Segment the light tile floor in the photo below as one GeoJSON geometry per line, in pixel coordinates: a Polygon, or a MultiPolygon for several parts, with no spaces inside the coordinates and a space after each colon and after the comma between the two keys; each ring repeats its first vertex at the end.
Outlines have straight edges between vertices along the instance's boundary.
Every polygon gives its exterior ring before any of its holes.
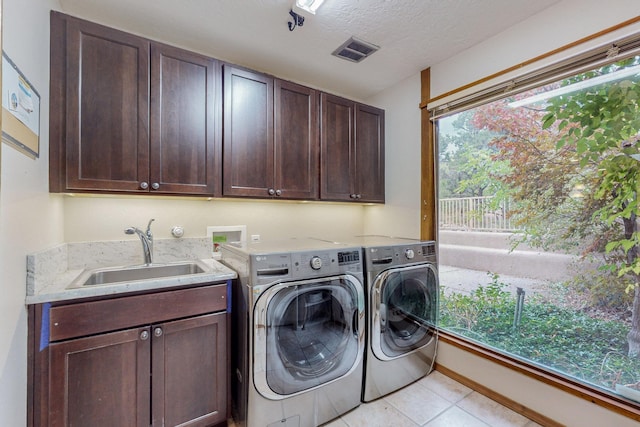
{"type": "Polygon", "coordinates": [[[486,427],[534,427],[538,424],[438,372],[434,371],[424,378],[394,393],[369,403],[363,404],[333,421],[322,427],[486,427]]]}
{"type": "MultiPolygon", "coordinates": [[[[365,403],[335,420],[323,425],[323,427],[488,427],[541,427],[540,425],[459,383],[435,370],[424,378],[396,392],[369,403],[365,403]]],[[[231,419],[228,426],[236,427],[231,419]]]]}

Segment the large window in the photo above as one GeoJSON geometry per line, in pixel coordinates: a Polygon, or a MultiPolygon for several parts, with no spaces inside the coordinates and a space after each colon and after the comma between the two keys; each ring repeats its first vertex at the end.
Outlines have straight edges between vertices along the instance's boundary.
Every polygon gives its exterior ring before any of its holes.
{"type": "Polygon", "coordinates": [[[624,399],[640,403],[640,254],[639,205],[640,163],[640,55],[610,61],[532,88],[437,118],[440,266],[441,298],[440,325],[446,331],[624,399]]]}

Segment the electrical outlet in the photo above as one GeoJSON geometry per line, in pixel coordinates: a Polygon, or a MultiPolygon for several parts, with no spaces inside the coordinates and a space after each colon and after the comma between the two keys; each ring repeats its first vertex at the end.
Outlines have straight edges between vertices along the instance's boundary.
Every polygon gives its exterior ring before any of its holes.
{"type": "Polygon", "coordinates": [[[260,242],[260,235],[258,234],[253,234],[255,235],[251,235],[251,241],[254,242],[260,242]]]}

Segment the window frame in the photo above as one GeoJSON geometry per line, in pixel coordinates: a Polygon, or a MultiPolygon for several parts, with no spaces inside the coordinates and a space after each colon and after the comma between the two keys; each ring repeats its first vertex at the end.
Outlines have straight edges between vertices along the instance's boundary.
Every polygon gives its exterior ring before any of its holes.
{"type": "MultiPolygon", "coordinates": [[[[550,65],[546,65],[513,78],[504,77],[514,71],[540,63],[549,58],[640,21],[639,16],[597,33],[456,89],[433,98],[430,95],[431,73],[429,67],[421,72],[421,105],[422,151],[421,202],[421,239],[438,241],[438,214],[437,210],[438,192],[438,159],[437,130],[435,120],[539,86],[609,63],[640,54],[640,32],[619,39],[587,50],[581,54],[569,56],[550,65]]],[[[438,329],[439,339],[453,346],[571,394],[632,419],[640,421],[640,404],[578,381],[551,370],[527,362],[463,337],[438,329]]],[[[467,384],[472,388],[477,384],[468,379],[467,384]]],[[[459,378],[464,383],[466,379],[459,378]]]]}

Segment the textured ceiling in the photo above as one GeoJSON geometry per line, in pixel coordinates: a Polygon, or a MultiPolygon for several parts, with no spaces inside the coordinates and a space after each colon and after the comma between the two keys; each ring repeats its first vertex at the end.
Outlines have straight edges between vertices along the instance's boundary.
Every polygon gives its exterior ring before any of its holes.
{"type": "Polygon", "coordinates": [[[559,1],[553,0],[327,0],[316,15],[307,15],[304,24],[293,31],[288,30],[289,13],[293,0],[60,0],[63,12],[209,55],[214,57],[342,95],[364,100],[386,88],[492,36],[559,1]],[[379,51],[360,63],[351,63],[330,54],[352,35],[381,47],[379,51]]]}

